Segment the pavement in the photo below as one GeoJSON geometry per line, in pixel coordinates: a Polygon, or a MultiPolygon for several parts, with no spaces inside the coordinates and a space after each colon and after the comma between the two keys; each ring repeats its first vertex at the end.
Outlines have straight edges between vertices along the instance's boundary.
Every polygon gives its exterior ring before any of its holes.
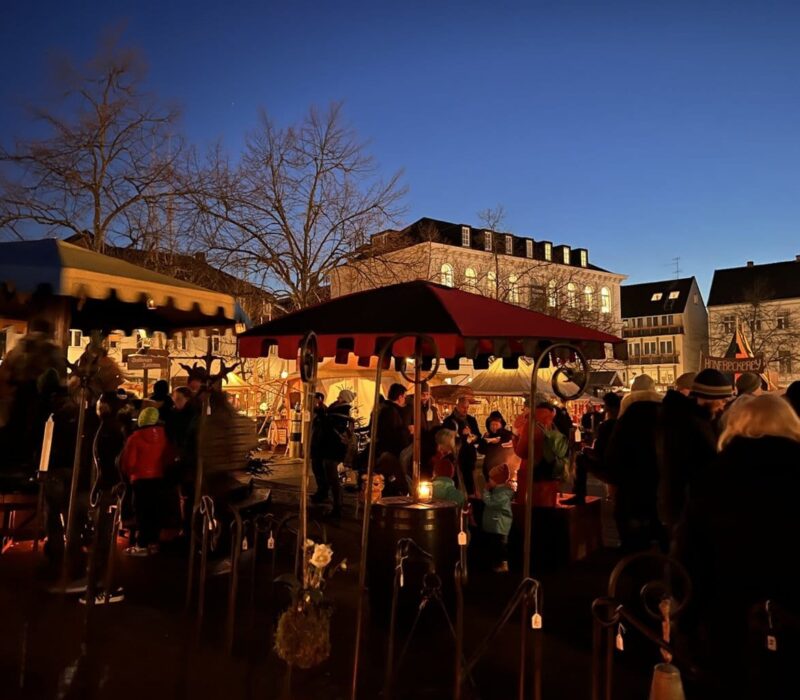
{"type": "MultiPolygon", "coordinates": [[[[333,578],[325,594],[333,604],[331,657],[315,669],[290,672],[273,651],[274,625],[281,608],[281,594],[272,584],[269,558],[258,561],[256,584],[251,588],[245,574],[240,592],[234,653],[225,651],[224,634],[228,576],[209,579],[205,623],[198,634],[193,613],[184,613],[186,570],[185,543],[165,543],[157,556],[139,559],[118,556],[118,581],[126,590],[126,600],[115,605],[93,608],[90,617],[74,596],[51,595],[36,572],[42,558],[26,542],[12,547],[0,559],[0,698],[43,700],[87,699],[142,700],[208,698],[227,700],[252,699],[336,700],[349,698],[357,591],[360,524],[355,518],[354,496],[350,496],[342,520],[325,522],[319,509],[310,517],[323,522],[337,559],[347,557],[350,567],[333,578]]],[[[610,547],[595,552],[585,559],[554,570],[535,572],[543,587],[542,670],[543,698],[590,698],[592,600],[605,593],[609,573],[620,556],[610,547]]],[[[444,617],[435,610],[426,612],[398,671],[394,698],[452,698],[453,645],[444,617]]],[[[470,580],[465,593],[465,651],[468,656],[487,635],[521,578],[518,571],[495,575],[477,551],[471,554],[470,580]]],[[[473,671],[475,687],[465,687],[464,699],[516,698],[519,622],[516,617],[495,639],[473,671]]],[[[616,698],[646,697],[653,664],[659,661],[657,651],[630,632],[615,667],[616,698]]],[[[384,625],[369,621],[366,627],[358,698],[381,698],[388,637],[384,625]]],[[[262,479],[273,489],[275,514],[296,512],[299,492],[299,461],[275,459],[272,473],[262,479]]],[[[275,575],[291,570],[292,543],[279,539],[275,575]]]]}

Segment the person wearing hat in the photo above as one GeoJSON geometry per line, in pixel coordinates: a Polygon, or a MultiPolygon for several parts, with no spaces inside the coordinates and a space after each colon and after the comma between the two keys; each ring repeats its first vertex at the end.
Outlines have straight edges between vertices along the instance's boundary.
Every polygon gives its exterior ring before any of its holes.
{"type": "Polygon", "coordinates": [[[655,402],[660,403],[664,397],[656,391],[654,380],[649,375],[641,374],[635,377],[631,385],[631,391],[622,400],[620,411],[620,419],[630,406],[637,402],[655,402]]]}
{"type": "Polygon", "coordinates": [[[678,376],[675,382],[675,391],[676,391],[684,396],[690,396],[697,373],[693,372],[687,372],[678,376]]]}
{"type": "Polygon", "coordinates": [[[488,479],[489,470],[497,464],[505,462],[513,453],[513,435],[506,427],[506,422],[500,411],[495,410],[485,419],[486,431],[478,444],[477,452],[484,455],[483,468],[484,478],[488,479]]]}
{"type": "Polygon", "coordinates": [[[751,372],[747,372],[740,374],[735,383],[737,398],[746,395],[757,396],[762,394],[762,383],[761,378],[758,374],[751,372]]]}
{"type": "Polygon", "coordinates": [[[131,556],[146,556],[157,552],[161,526],[161,500],[165,470],[169,462],[170,450],[165,430],[159,423],[158,409],[150,406],[141,411],[138,418],[138,429],[127,440],[120,461],[122,471],[131,483],[133,494],[133,504],[137,526],[136,542],[126,549],[125,553],[131,556]]]}
{"type": "Polygon", "coordinates": [[[683,514],[688,488],[709,468],[716,456],[716,446],[720,431],[720,419],[733,393],[733,387],[729,378],[717,370],[708,367],[695,375],[689,398],[676,392],[671,392],[664,404],[659,439],[659,464],[658,511],[660,520],[670,538],[674,539],[675,529],[683,514]]]}
{"type": "Polygon", "coordinates": [[[355,393],[347,389],[341,389],[338,394],[336,401],[330,404],[325,412],[324,419],[321,423],[321,435],[317,449],[322,458],[325,477],[324,494],[318,492],[314,499],[318,502],[322,500],[321,495],[327,497],[328,489],[330,490],[333,506],[329,514],[330,517],[337,518],[341,516],[342,502],[342,492],[338,469],[339,464],[343,462],[347,454],[349,444],[353,437],[353,422],[350,416],[352,404],[356,397],[355,393]]]}
{"type": "MultiPolygon", "coordinates": [[[[426,466],[436,450],[435,437],[436,431],[440,428],[442,423],[439,411],[432,399],[429,383],[424,380],[419,386],[421,405],[421,430],[420,434],[421,448],[421,464],[426,466]]],[[[407,397],[404,413],[405,422],[411,435],[415,434],[414,419],[414,397],[407,397]]]]}
{"type": "Polygon", "coordinates": [[[462,507],[465,501],[464,494],[454,484],[455,464],[454,454],[455,448],[455,432],[443,428],[436,434],[437,452],[433,459],[433,472],[432,491],[434,499],[451,501],[462,507]]]}
{"type": "Polygon", "coordinates": [[[469,413],[470,399],[470,394],[462,394],[458,399],[452,413],[443,422],[443,427],[456,432],[459,440],[458,461],[460,472],[464,480],[464,485],[468,494],[475,494],[474,470],[477,460],[477,446],[481,434],[475,417],[469,413]]]}
{"type": "Polygon", "coordinates": [[[509,571],[507,543],[513,520],[511,504],[514,496],[514,491],[508,484],[510,473],[508,464],[498,464],[489,473],[489,478],[482,496],[484,507],[482,518],[482,527],[484,531],[492,541],[492,555],[495,563],[494,571],[498,573],[505,573],[509,571]]]}
{"type": "Polygon", "coordinates": [[[153,388],[153,392],[148,400],[159,410],[160,420],[164,423],[167,419],[168,415],[174,404],[170,392],[169,381],[162,379],[155,382],[153,388]]]}

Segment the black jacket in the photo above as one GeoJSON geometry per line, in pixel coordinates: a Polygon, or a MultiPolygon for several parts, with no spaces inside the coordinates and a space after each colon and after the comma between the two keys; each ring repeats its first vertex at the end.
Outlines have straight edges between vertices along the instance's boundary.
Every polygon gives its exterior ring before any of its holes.
{"type": "Polygon", "coordinates": [[[443,422],[443,427],[455,431],[460,444],[458,455],[462,472],[471,472],[477,460],[477,453],[478,441],[481,435],[476,419],[473,415],[469,414],[463,417],[454,410],[443,422]],[[472,443],[468,443],[462,433],[465,427],[468,427],[475,439],[472,443]]]}
{"type": "Polygon", "coordinates": [[[413,440],[406,424],[403,408],[394,402],[386,400],[381,406],[378,416],[378,421],[376,445],[376,456],[378,457],[385,452],[389,453],[398,458],[403,449],[413,440]]]}
{"type": "Polygon", "coordinates": [[[350,416],[351,404],[334,402],[326,411],[323,425],[322,434],[318,447],[320,456],[324,459],[339,462],[343,460],[347,452],[348,444],[352,434],[352,420],[350,416]]]}
{"type": "Polygon", "coordinates": [[[106,491],[112,488],[121,480],[121,474],[119,469],[118,460],[124,445],[124,438],[121,425],[115,417],[107,416],[102,418],[94,439],[93,448],[93,456],[96,469],[95,478],[95,484],[100,488],[106,491]]]}

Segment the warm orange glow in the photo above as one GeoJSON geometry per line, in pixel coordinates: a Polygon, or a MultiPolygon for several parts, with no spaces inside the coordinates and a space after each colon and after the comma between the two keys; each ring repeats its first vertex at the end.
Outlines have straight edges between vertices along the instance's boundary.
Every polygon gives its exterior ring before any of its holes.
{"type": "Polygon", "coordinates": [[[418,488],[418,500],[421,502],[430,502],[432,499],[432,486],[431,482],[425,481],[420,481],[418,488]]]}

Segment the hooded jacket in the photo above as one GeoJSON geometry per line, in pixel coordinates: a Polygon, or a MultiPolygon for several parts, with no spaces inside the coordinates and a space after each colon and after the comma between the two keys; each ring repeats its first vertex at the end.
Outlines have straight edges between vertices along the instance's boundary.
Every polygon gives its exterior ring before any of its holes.
{"type": "Polygon", "coordinates": [[[163,478],[166,467],[169,461],[169,455],[170,451],[164,427],[159,425],[155,425],[142,428],[134,432],[129,438],[122,453],[121,466],[123,473],[129,478],[132,483],[140,479],[152,479],[163,478]]]}

